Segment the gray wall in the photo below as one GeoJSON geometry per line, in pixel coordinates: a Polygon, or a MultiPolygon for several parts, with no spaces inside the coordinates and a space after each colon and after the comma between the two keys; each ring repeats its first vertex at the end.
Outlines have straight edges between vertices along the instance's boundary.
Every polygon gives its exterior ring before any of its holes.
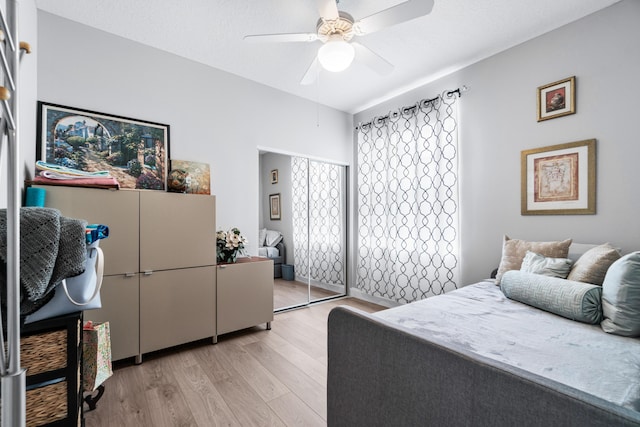
{"type": "Polygon", "coordinates": [[[486,277],[500,261],[502,235],[531,240],[551,240],[571,238],[578,242],[601,243],[610,242],[626,251],[640,250],[640,223],[637,218],[640,207],[640,192],[637,187],[640,180],[640,146],[637,127],[640,93],[640,1],[625,0],[604,10],[475,64],[406,94],[357,114],[353,123],[363,122],[396,108],[462,85],[471,88],[460,99],[460,164],[462,283],[467,284],[486,277]],[[520,154],[523,150],[591,138],[597,138],[597,214],[578,216],[520,216],[520,154]],[[538,123],[536,113],[536,87],[576,75],[577,114],[538,123]]]}
{"type": "MultiPolygon", "coordinates": [[[[218,227],[238,226],[250,240],[249,251],[254,254],[259,224],[259,180],[258,147],[275,151],[297,153],[352,165],[354,124],[463,84],[470,88],[460,101],[461,209],[462,283],[469,283],[485,277],[499,263],[502,234],[525,239],[550,240],[570,237],[579,242],[610,242],[626,251],[639,249],[640,229],[635,213],[640,207],[636,184],[640,173],[636,164],[640,153],[634,123],[640,91],[640,59],[638,53],[640,2],[625,0],[609,8],[478,63],[356,115],[352,124],[350,115],[320,106],[320,127],[316,126],[316,104],[223,72],[42,12],[38,12],[38,98],[45,101],[171,124],[171,156],[176,159],[206,161],[212,165],[212,190],[218,197],[218,227]],[[597,186],[597,216],[520,216],[520,154],[522,150],[590,138],[598,139],[597,186]],[[577,76],[577,114],[540,123],[536,122],[536,87],[573,75],[577,76]],[[82,60],[68,61],[64,52],[82,52],[82,60]]],[[[22,146],[34,150],[32,141],[25,141],[22,146]]]]}
{"type": "Polygon", "coordinates": [[[211,165],[212,191],[217,197],[217,227],[226,229],[236,225],[248,239],[248,252],[255,255],[259,221],[259,147],[323,157],[350,163],[352,154],[352,116],[189,60],[44,12],[37,12],[40,48],[38,66],[38,98],[44,101],[166,124],[170,125],[170,154],[173,159],[207,162],[211,165]]]}

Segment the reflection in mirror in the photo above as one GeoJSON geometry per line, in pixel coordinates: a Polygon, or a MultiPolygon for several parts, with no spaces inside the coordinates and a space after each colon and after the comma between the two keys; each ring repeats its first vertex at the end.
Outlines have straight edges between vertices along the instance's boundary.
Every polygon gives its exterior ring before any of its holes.
{"type": "Polygon", "coordinates": [[[292,156],[291,163],[293,198],[293,238],[294,260],[298,276],[307,278],[310,285],[310,297],[312,301],[345,293],[345,191],[345,167],[333,164],[292,156]]]}
{"type": "Polygon", "coordinates": [[[346,294],[346,167],[300,157],[265,152],[260,154],[260,212],[259,255],[274,258],[274,309],[278,310],[307,304],[312,301],[346,294]],[[275,207],[273,201],[276,194],[280,205],[275,207]]]}

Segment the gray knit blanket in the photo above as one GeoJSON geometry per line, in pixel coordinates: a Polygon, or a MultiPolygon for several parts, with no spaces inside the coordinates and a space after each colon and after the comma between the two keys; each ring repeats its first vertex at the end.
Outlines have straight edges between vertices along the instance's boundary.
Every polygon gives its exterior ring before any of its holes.
{"type": "MultiPolygon", "coordinates": [[[[84,272],[86,259],[86,248],[85,237],[87,221],[63,217],[58,210],[49,208],[26,207],[20,209],[20,283],[21,287],[20,310],[22,315],[31,314],[47,302],[53,295],[52,290],[65,279],[76,276],[84,272]]],[[[6,209],[1,209],[0,214],[0,271],[0,288],[2,295],[2,305],[4,313],[6,306],[7,264],[7,228],[6,209]]]]}

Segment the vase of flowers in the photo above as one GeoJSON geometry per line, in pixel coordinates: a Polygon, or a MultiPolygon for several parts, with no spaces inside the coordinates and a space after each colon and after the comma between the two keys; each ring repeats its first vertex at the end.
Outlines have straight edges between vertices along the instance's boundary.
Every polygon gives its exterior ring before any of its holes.
{"type": "Polygon", "coordinates": [[[216,247],[217,249],[217,261],[231,263],[235,262],[239,253],[244,250],[246,240],[242,235],[239,229],[234,227],[227,231],[221,230],[217,231],[216,247]]]}

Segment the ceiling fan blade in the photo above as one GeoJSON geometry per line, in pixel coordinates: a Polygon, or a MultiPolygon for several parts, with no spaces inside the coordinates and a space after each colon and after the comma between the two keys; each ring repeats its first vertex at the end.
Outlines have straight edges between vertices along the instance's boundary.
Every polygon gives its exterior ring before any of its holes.
{"type": "Polygon", "coordinates": [[[368,48],[361,44],[356,42],[351,42],[351,43],[355,50],[356,56],[356,60],[363,63],[373,70],[379,74],[384,75],[390,74],[393,70],[394,66],[386,60],[368,48]]]}
{"type": "Polygon", "coordinates": [[[316,81],[318,74],[320,70],[320,65],[316,55],[316,57],[310,65],[302,79],[300,83],[302,85],[309,85],[316,81]]]}
{"type": "Polygon", "coordinates": [[[251,35],[244,36],[244,40],[250,42],[255,42],[260,43],[267,42],[312,42],[318,40],[318,37],[316,33],[290,33],[286,34],[273,34],[251,35]]]}
{"type": "Polygon", "coordinates": [[[404,22],[429,14],[433,10],[434,0],[409,0],[364,18],[354,24],[359,34],[367,34],[404,22]]]}
{"type": "Polygon", "coordinates": [[[319,16],[325,20],[333,20],[338,19],[339,15],[336,0],[316,0],[319,14],[319,16]]]}

